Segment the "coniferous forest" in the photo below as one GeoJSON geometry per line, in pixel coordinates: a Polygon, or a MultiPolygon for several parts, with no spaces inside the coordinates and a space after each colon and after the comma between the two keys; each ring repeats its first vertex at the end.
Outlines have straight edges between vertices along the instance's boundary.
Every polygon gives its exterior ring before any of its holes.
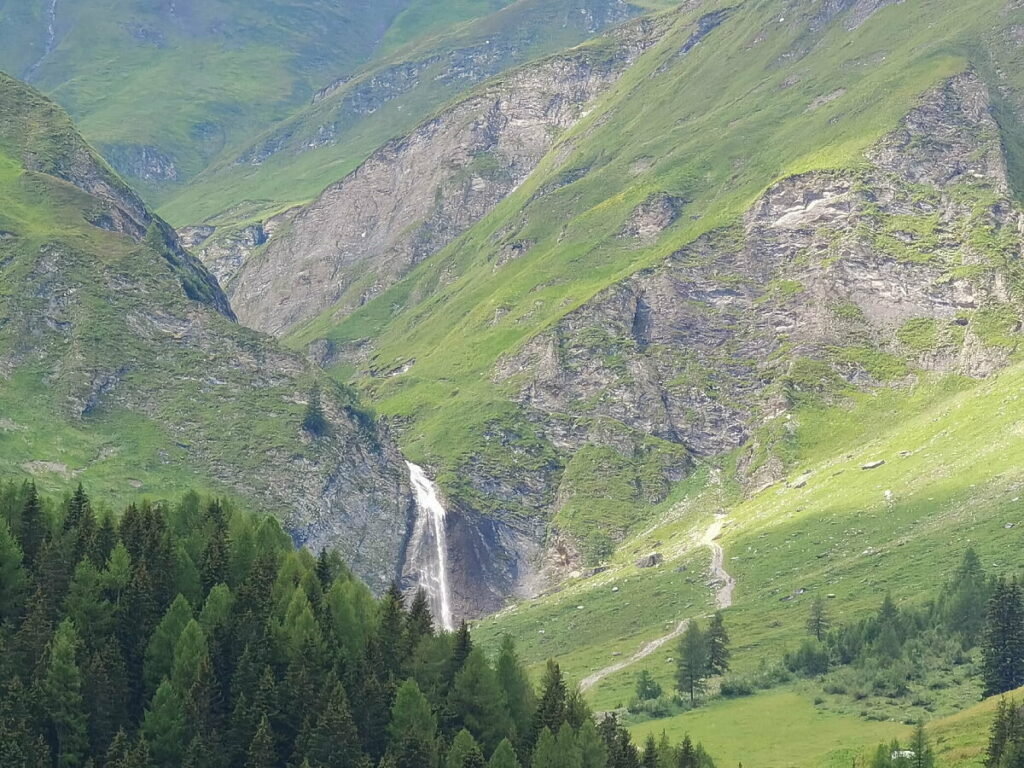
{"type": "Polygon", "coordinates": [[[61,503],[47,503],[30,483],[0,485],[0,764],[6,768],[178,768],[358,768],[377,765],[398,768],[460,768],[472,766],[563,768],[713,767],[711,759],[687,738],[678,746],[652,740],[638,748],[612,715],[598,721],[555,663],[550,661],[536,691],[508,638],[494,659],[475,646],[465,623],[454,633],[437,632],[422,591],[407,601],[395,586],[379,600],[329,551],[316,556],[295,546],[273,518],[253,518],[220,501],[187,494],[178,504],[132,504],[120,514],[97,513],[82,487],[61,503]]]}

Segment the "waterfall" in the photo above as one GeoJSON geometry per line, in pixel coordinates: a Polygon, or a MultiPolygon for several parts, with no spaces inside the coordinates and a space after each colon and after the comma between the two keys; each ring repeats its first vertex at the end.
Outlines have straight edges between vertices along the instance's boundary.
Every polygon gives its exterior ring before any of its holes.
{"type": "Polygon", "coordinates": [[[418,583],[426,592],[430,601],[431,612],[441,628],[451,631],[454,627],[451,610],[447,560],[446,511],[438,496],[436,487],[420,466],[407,462],[417,507],[417,515],[409,547],[409,558],[418,568],[418,583]]]}
{"type": "Polygon", "coordinates": [[[47,10],[47,26],[46,39],[43,53],[40,57],[28,70],[23,79],[30,80],[46,58],[52,53],[55,47],[56,39],[56,15],[58,0],[50,0],[47,10]]]}

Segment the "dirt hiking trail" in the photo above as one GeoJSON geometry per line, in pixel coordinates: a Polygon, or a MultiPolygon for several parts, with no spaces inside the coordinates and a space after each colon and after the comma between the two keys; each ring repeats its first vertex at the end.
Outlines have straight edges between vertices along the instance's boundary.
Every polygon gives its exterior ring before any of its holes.
{"type": "MultiPolygon", "coordinates": [[[[733,602],[732,596],[736,581],[724,568],[724,550],[716,540],[720,537],[725,520],[724,516],[719,515],[703,534],[700,544],[711,549],[710,579],[709,584],[715,586],[715,603],[717,610],[725,609],[731,606],[733,602]]],[[[691,619],[686,617],[672,631],[661,637],[648,642],[630,657],[595,672],[583,679],[580,685],[582,691],[586,691],[605,678],[620,671],[649,656],[685,632],[691,619]]]]}

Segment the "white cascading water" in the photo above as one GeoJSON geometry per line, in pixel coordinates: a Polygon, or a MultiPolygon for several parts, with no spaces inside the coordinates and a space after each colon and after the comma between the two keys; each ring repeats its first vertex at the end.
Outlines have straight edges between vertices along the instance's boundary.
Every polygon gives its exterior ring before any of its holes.
{"type": "Polygon", "coordinates": [[[420,466],[406,461],[409,470],[411,483],[417,506],[417,515],[409,547],[409,555],[412,563],[416,564],[419,572],[419,585],[427,592],[433,616],[443,629],[451,631],[454,627],[452,617],[448,579],[446,526],[445,528],[446,511],[438,496],[436,487],[420,466]]]}

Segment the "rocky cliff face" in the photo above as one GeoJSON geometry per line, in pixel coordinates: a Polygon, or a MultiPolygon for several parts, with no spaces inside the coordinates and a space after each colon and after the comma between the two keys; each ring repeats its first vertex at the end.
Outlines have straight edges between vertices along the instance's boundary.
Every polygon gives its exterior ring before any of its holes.
{"type": "Polygon", "coordinates": [[[244,324],[279,335],[332,306],[342,316],[393,284],[417,263],[444,247],[489,211],[528,176],[561,132],[578,120],[589,102],[612,83],[632,61],[657,39],[657,27],[646,20],[618,31],[603,48],[584,48],[519,71],[459,102],[403,139],[386,145],[350,176],[326,190],[318,200],[296,215],[288,230],[242,266],[229,288],[244,324]]]}
{"type": "Polygon", "coordinates": [[[5,415],[0,465],[7,472],[43,472],[39,482],[79,479],[91,487],[118,476],[115,493],[125,495],[126,485],[142,494],[184,491],[186,482],[238,496],[249,508],[278,515],[296,539],[315,548],[335,545],[372,586],[382,589],[398,572],[412,509],[404,462],[385,431],[360,409],[352,393],[322,381],[329,434],[314,439],[301,428],[305,404],[318,375],[303,358],[284,351],[266,337],[236,324],[216,282],[79,137],[62,111],[20,83],[0,76],[0,167],[20,169],[0,176],[0,282],[0,409],[5,415]],[[19,455],[7,433],[32,435],[19,455]]]}
{"type": "MultiPolygon", "coordinates": [[[[974,74],[964,74],[940,87],[870,154],[872,166],[858,173],[814,173],[787,179],[771,187],[747,214],[741,226],[708,234],[664,261],[603,293],[499,365],[495,378],[519,384],[519,401],[554,441],[564,442],[564,419],[603,417],[706,457],[749,444],[763,426],[783,415],[802,397],[837,397],[846,387],[897,386],[921,369],[984,376],[1000,367],[1018,343],[1020,272],[1015,255],[1023,245],[1024,217],[1007,198],[1009,184],[987,89],[974,74]]],[[[640,237],[668,219],[664,202],[643,205],[633,217],[648,223],[627,229],[622,236],[640,237]]],[[[772,480],[773,467],[747,465],[755,484],[772,480]]],[[[583,432],[570,441],[578,451],[590,438],[583,432]]]]}

